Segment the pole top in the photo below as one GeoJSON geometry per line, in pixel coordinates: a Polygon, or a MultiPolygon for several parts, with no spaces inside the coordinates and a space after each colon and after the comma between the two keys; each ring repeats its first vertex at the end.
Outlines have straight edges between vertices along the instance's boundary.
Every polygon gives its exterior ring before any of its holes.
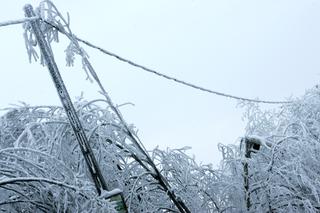
{"type": "Polygon", "coordinates": [[[33,8],[31,4],[28,4],[24,5],[23,9],[26,11],[27,10],[32,10],[33,8]]]}
{"type": "Polygon", "coordinates": [[[24,5],[23,9],[25,13],[25,16],[28,17],[34,17],[35,15],[35,13],[31,4],[28,4],[24,5]]]}

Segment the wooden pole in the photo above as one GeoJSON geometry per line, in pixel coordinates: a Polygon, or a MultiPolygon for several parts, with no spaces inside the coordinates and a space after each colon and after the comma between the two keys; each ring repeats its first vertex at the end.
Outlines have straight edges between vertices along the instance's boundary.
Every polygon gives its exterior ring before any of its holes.
{"type": "MultiPolygon", "coordinates": [[[[78,142],[87,165],[98,194],[101,195],[102,190],[108,190],[106,183],[100,169],[90,145],[87,138],[84,130],[74,108],[67,90],[63,81],[52,53],[41,29],[40,24],[40,19],[30,21],[30,23],[33,31],[40,48],[40,50],[50,73],[53,81],[58,93],[59,97],[67,115],[70,124],[72,128],[78,142]]],[[[110,200],[115,201],[119,205],[115,208],[120,212],[127,212],[126,205],[120,193],[110,198],[110,200]]],[[[34,11],[31,5],[26,5],[24,8],[25,14],[27,18],[35,17],[34,11]]]]}

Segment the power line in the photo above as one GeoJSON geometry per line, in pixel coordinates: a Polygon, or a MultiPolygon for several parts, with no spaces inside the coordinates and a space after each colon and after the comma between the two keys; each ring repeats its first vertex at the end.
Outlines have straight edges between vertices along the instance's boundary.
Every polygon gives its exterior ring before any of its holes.
{"type": "Polygon", "coordinates": [[[26,18],[22,19],[12,20],[8,21],[0,22],[0,27],[7,26],[11,25],[20,24],[31,21],[39,18],[37,17],[33,17],[29,18],[26,18]]]}
{"type": "MultiPolygon", "coordinates": [[[[158,76],[175,82],[191,88],[216,95],[234,99],[239,100],[259,103],[272,104],[286,104],[293,103],[290,101],[274,101],[254,99],[237,96],[213,90],[187,82],[171,76],[164,74],[152,69],[145,66],[139,64],[128,59],[122,57],[116,54],[102,48],[89,42],[78,37],[74,35],[73,35],[77,40],[92,48],[96,49],[107,55],[114,57],[119,60],[133,66],[150,73],[154,74],[158,76]]],[[[39,18],[37,17],[31,17],[33,18],[28,18],[8,21],[4,22],[0,22],[0,27],[5,26],[24,23],[30,21],[31,21],[39,18]]],[[[45,20],[42,20],[45,22],[55,28],[60,32],[64,34],[68,34],[64,30],[50,23],[45,20]]]]}
{"type": "Polygon", "coordinates": [[[156,75],[164,78],[168,80],[171,80],[180,84],[196,89],[213,94],[239,100],[252,102],[270,104],[288,104],[293,102],[287,101],[274,101],[262,100],[246,98],[233,95],[220,92],[205,88],[201,86],[196,85],[192,83],[187,82],[165,74],[159,72],[142,65],[136,63],[130,60],[124,58],[116,54],[104,49],[89,42],[78,37],[76,37],[77,40],[85,44],[90,47],[98,50],[107,55],[114,57],[119,60],[123,62],[127,63],[133,66],[141,69],[145,71],[156,75]]]}

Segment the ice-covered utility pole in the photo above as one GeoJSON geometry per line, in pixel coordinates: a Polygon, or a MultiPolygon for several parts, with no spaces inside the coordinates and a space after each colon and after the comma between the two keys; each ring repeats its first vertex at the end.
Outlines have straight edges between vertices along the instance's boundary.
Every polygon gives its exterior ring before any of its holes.
{"type": "MultiPolygon", "coordinates": [[[[41,20],[38,19],[30,21],[31,27],[35,35],[36,39],[38,43],[43,57],[50,73],[53,81],[58,93],[59,97],[67,115],[70,124],[72,128],[78,142],[87,165],[99,196],[103,190],[108,190],[106,183],[100,169],[90,145],[84,130],[74,108],[69,95],[62,79],[50,48],[41,29],[40,25],[40,21],[41,20]]],[[[110,200],[115,201],[117,205],[116,209],[120,212],[127,212],[124,200],[121,194],[117,194],[110,198],[110,200]]],[[[25,16],[31,18],[36,16],[32,6],[28,4],[24,6],[25,16]]]]}
{"type": "Polygon", "coordinates": [[[244,143],[245,149],[244,157],[245,157],[243,164],[243,169],[244,173],[243,175],[244,179],[245,199],[245,203],[247,211],[250,211],[251,203],[250,197],[249,180],[249,166],[248,162],[251,157],[251,152],[255,153],[259,151],[262,144],[260,140],[260,139],[252,137],[243,137],[241,143],[244,143]]]}

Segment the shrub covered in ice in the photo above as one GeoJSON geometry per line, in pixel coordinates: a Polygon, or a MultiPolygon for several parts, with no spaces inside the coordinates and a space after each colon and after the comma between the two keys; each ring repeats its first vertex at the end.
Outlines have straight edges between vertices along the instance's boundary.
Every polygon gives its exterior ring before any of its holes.
{"type": "MultiPolygon", "coordinates": [[[[110,203],[97,196],[83,157],[63,109],[55,106],[43,106],[33,107],[25,105],[9,109],[7,113],[0,118],[0,208],[13,212],[34,212],[38,211],[53,212],[73,212],[77,211],[112,212],[113,208],[110,203]]],[[[101,100],[89,102],[80,99],[75,105],[81,121],[84,127],[93,150],[110,190],[118,188],[122,190],[129,210],[136,212],[156,212],[177,211],[166,190],[163,186],[144,155],[141,155],[135,146],[129,142],[130,138],[120,122],[108,107],[104,107],[99,103],[106,103],[101,100]]],[[[221,201],[216,195],[220,186],[220,175],[209,166],[198,166],[193,159],[184,153],[187,148],[172,150],[168,149],[164,151],[157,148],[149,153],[152,160],[159,170],[166,181],[171,185],[172,193],[184,202],[193,213],[201,209],[205,212],[213,212],[221,201]]]]}

